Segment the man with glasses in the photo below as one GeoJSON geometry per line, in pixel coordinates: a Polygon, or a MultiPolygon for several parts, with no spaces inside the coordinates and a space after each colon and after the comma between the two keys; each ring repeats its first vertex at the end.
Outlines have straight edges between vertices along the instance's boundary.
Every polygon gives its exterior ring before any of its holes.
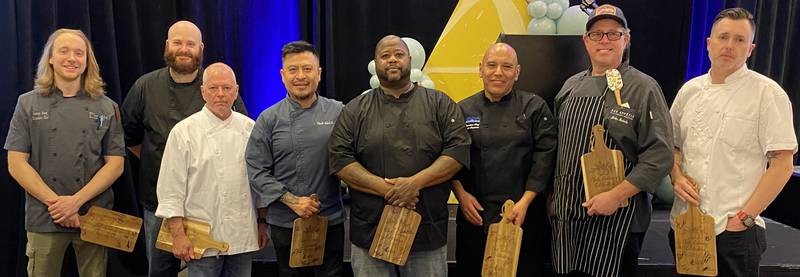
{"type": "MultiPolygon", "coordinates": [[[[715,18],[707,43],[711,67],[708,73],[690,80],[678,92],[671,110],[675,135],[675,164],[671,174],[676,197],[670,219],[685,212],[689,203],[697,205],[715,219],[715,226],[718,276],[758,276],[761,256],[766,249],[764,220],[759,216],[775,198],[792,175],[792,155],[798,149],[792,122],[792,106],[785,91],[773,80],[747,68],[746,61],[754,48],[755,26],[751,12],[741,8],[732,8],[721,11],[715,18]],[[692,178],[699,191],[693,187],[688,177],[692,178]]],[[[671,229],[669,237],[674,246],[674,234],[671,229]]]]}
{"type": "Polygon", "coordinates": [[[565,276],[635,276],[640,248],[650,220],[651,209],[648,192],[653,193],[672,167],[672,134],[670,117],[661,89],[655,80],[624,62],[623,54],[630,41],[630,31],[621,9],[611,5],[603,5],[594,10],[587,23],[583,40],[591,62],[590,68],[569,78],[555,98],[554,111],[559,120],[556,169],[553,194],[549,209],[551,213],[553,262],[554,271],[565,276]],[[592,126],[601,124],[607,132],[602,139],[612,149],[621,150],[624,155],[625,179],[610,190],[586,200],[582,177],[581,156],[589,152],[593,143],[592,126]],[[608,88],[606,70],[618,70],[623,84],[617,99],[615,91],[608,88]],[[621,207],[627,199],[630,205],[621,207]]]}

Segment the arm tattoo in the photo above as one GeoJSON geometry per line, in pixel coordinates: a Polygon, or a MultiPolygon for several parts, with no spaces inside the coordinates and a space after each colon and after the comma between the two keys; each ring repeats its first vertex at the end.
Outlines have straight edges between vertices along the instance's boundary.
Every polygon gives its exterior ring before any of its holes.
{"type": "Polygon", "coordinates": [[[294,205],[299,203],[298,198],[298,197],[290,192],[286,192],[280,197],[280,201],[285,204],[288,205],[294,205]]]}

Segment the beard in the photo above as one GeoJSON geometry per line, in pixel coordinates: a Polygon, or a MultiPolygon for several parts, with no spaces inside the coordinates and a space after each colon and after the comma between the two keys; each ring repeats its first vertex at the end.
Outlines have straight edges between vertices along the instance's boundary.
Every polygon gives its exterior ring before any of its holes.
{"type": "Polygon", "coordinates": [[[178,74],[189,74],[195,72],[199,67],[202,61],[202,55],[192,55],[190,56],[181,54],[180,56],[187,56],[191,58],[191,62],[177,62],[177,56],[174,51],[169,51],[169,49],[165,49],[164,55],[164,59],[167,65],[178,74]]]}
{"type": "Polygon", "coordinates": [[[406,67],[400,68],[400,75],[393,75],[391,76],[387,73],[388,69],[376,70],[376,74],[379,80],[385,83],[390,84],[396,84],[405,79],[410,79],[410,73],[411,67],[406,67]]]}

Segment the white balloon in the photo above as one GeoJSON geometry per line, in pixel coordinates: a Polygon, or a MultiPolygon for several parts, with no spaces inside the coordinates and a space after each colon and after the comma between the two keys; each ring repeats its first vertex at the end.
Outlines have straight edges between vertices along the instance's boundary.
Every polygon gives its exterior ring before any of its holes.
{"type": "Polygon", "coordinates": [[[551,3],[548,5],[547,12],[547,17],[554,20],[558,19],[562,15],[563,11],[563,8],[561,4],[557,3],[551,3]]]}
{"type": "Polygon", "coordinates": [[[419,84],[424,87],[431,89],[435,89],[435,83],[430,79],[423,79],[419,84]]]}
{"type": "Polygon", "coordinates": [[[361,95],[365,94],[371,91],[373,89],[369,89],[365,90],[365,91],[361,93],[361,95]]]}
{"type": "Polygon", "coordinates": [[[565,10],[562,15],[559,19],[557,23],[557,30],[558,34],[575,35],[582,35],[585,31],[585,26],[588,21],[588,15],[581,10],[579,5],[575,5],[565,10]]]}
{"type": "Polygon", "coordinates": [[[408,37],[403,37],[403,39],[407,46],[408,46],[411,58],[411,65],[412,69],[420,69],[424,66],[426,57],[426,53],[423,46],[416,40],[412,38],[408,37]]]}
{"type": "Polygon", "coordinates": [[[560,4],[562,6],[562,10],[567,10],[570,6],[570,1],[568,0],[557,0],[553,2],[560,4]]]}
{"type": "Polygon", "coordinates": [[[374,89],[374,88],[378,88],[380,85],[380,83],[377,75],[372,75],[369,82],[370,83],[370,87],[374,89]]]}
{"type": "Polygon", "coordinates": [[[424,73],[419,69],[413,68],[410,73],[410,78],[411,82],[419,82],[423,80],[423,77],[424,73]]]}
{"type": "Polygon", "coordinates": [[[373,58],[368,64],[368,72],[372,75],[376,75],[375,62],[373,58]]]}
{"type": "Polygon", "coordinates": [[[528,34],[556,34],[556,26],[555,21],[551,19],[546,17],[532,19],[528,25],[528,34]]]}
{"type": "Polygon", "coordinates": [[[540,18],[546,15],[547,11],[547,5],[545,2],[537,0],[538,1],[533,1],[529,3],[528,7],[528,11],[531,17],[538,18],[540,18]]]}

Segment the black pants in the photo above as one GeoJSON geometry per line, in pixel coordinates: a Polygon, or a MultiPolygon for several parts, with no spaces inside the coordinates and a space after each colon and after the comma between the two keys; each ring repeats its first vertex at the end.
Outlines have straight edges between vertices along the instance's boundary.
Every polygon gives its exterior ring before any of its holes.
{"type": "MultiPolygon", "coordinates": [[[[456,274],[454,276],[464,277],[475,276],[481,276],[482,268],[487,236],[482,226],[475,226],[468,222],[462,215],[460,209],[457,216],[460,217],[456,229],[456,274]]],[[[549,262],[549,245],[542,243],[543,234],[549,236],[549,229],[545,226],[540,226],[540,220],[534,225],[531,216],[526,216],[526,220],[523,226],[523,233],[522,244],[517,269],[517,276],[547,276],[550,271],[545,266],[545,262],[549,262]]],[[[532,215],[529,211],[528,215],[532,215]]]]}
{"type": "MultiPolygon", "coordinates": [[[[765,229],[759,226],[755,226],[740,232],[735,232],[725,231],[716,236],[717,260],[718,276],[745,277],[759,276],[759,266],[762,255],[766,249],[765,229]]],[[[671,228],[668,236],[672,252],[674,258],[675,250],[675,245],[674,232],[671,228]]]]}
{"type": "MultiPolygon", "coordinates": [[[[634,277],[638,276],[638,259],[646,233],[644,232],[629,233],[628,238],[624,247],[621,263],[621,269],[620,276],[627,277],[634,277]]],[[[555,276],[568,277],[577,277],[592,276],[589,274],[578,271],[574,271],[567,274],[555,274],[555,276]]]]}
{"type": "Polygon", "coordinates": [[[270,238],[275,249],[280,277],[299,276],[342,276],[343,268],[344,223],[328,226],[325,245],[324,255],[322,264],[318,266],[294,268],[289,268],[289,262],[292,234],[292,229],[270,225],[270,238]]]}

